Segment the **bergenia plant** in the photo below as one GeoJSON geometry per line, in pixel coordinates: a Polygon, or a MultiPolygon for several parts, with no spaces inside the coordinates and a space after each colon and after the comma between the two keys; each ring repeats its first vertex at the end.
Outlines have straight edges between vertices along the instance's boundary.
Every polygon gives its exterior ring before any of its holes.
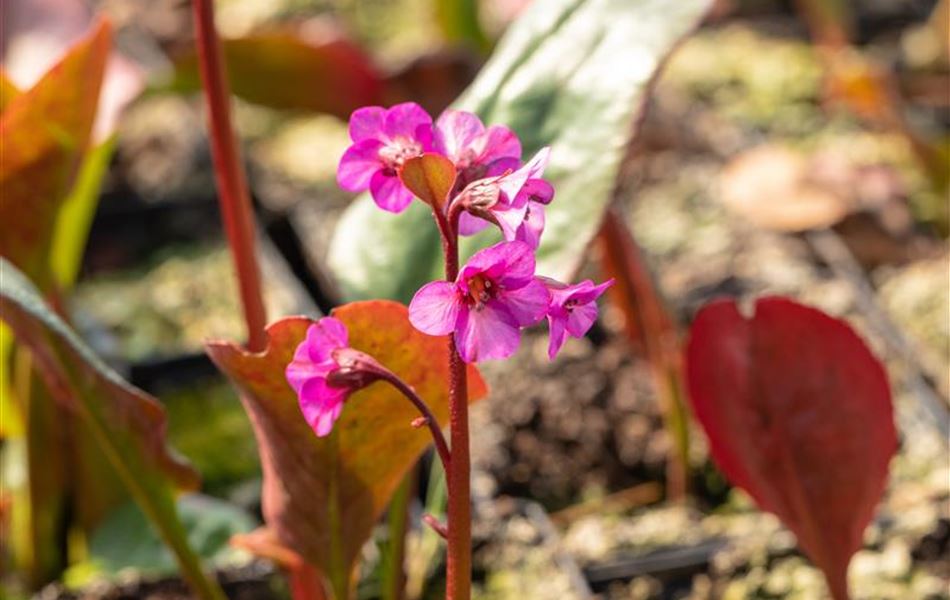
{"type": "Polygon", "coordinates": [[[449,494],[447,526],[433,525],[448,541],[446,598],[461,600],[470,597],[470,473],[465,364],[510,357],[518,350],[523,329],[547,320],[550,327],[549,355],[553,360],[568,336],[583,337],[597,318],[596,300],[612,282],[570,285],[537,275],[535,255],[544,227],[543,207],[554,199],[554,187],[542,178],[550,152],[545,147],[522,165],[520,141],[512,131],[501,125],[485,126],[475,114],[450,110],[434,121],[419,105],[407,102],[390,108],[368,107],[354,111],[349,126],[352,142],[339,163],[338,180],[343,188],[353,192],[369,190],[379,208],[392,212],[404,211],[415,196],[430,206],[443,243],[446,279],[427,283],[417,291],[409,306],[408,319],[418,331],[433,336],[448,336],[451,451],[426,404],[405,382],[368,354],[349,348],[347,327],[331,316],[312,324],[286,368],[286,379],[297,395],[302,414],[317,436],[330,436],[352,393],[382,379],[397,387],[422,413],[417,425],[428,424],[447,473],[449,494]],[[505,240],[475,253],[464,266],[459,263],[458,236],[474,233],[493,224],[497,226],[505,240]]]}

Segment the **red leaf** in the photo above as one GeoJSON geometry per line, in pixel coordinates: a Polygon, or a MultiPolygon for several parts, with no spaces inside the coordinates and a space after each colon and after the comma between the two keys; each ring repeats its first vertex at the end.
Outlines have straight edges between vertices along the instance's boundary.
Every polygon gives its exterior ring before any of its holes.
{"type": "MultiPolygon", "coordinates": [[[[428,431],[409,425],[418,415],[414,407],[388,384],[378,382],[354,394],[347,402],[331,436],[318,438],[304,420],[294,393],[285,380],[284,371],[312,321],[302,316],[279,320],[268,327],[269,345],[263,353],[253,353],[226,342],[208,343],[208,354],[242,391],[242,400],[255,428],[264,470],[263,511],[268,526],[282,543],[329,576],[347,581],[360,550],[405,474],[432,440],[428,431]]],[[[379,300],[346,304],[332,313],[347,326],[351,347],[370,354],[412,386],[427,403],[441,424],[448,416],[448,368],[446,339],[422,334],[410,325],[406,307],[396,302],[379,300]]],[[[473,401],[485,395],[487,390],[476,369],[469,368],[469,397],[473,401]]]]}
{"type": "Polygon", "coordinates": [[[101,21],[91,34],[80,42],[31,89],[11,99],[0,117],[0,133],[4,146],[0,156],[0,187],[3,191],[3,200],[0,204],[0,221],[3,225],[3,233],[0,237],[0,253],[28,275],[42,289],[46,289],[49,277],[48,256],[53,228],[62,202],[71,188],[81,160],[89,142],[110,44],[111,32],[107,22],[101,21]]]}
{"type": "MultiPolygon", "coordinates": [[[[344,118],[361,106],[381,103],[383,82],[377,70],[365,52],[333,27],[321,22],[310,22],[293,29],[287,28],[254,33],[245,37],[222,40],[222,48],[233,93],[245,100],[273,108],[324,112],[344,118]]],[[[193,51],[176,59],[176,80],[172,86],[181,90],[200,90],[196,57],[193,51]]]]}
{"type": "Polygon", "coordinates": [[[825,574],[834,599],[847,599],[847,569],[851,556],[861,547],[863,531],[870,520],[886,483],[889,462],[897,447],[888,380],[881,364],[847,323],[787,299],[772,297],[758,300],[751,320],[741,315],[733,301],[715,301],[701,310],[693,323],[686,352],[688,386],[694,411],[706,432],[714,460],[729,479],[750,494],[761,508],[774,513],[795,533],[804,551],[825,574]]]}

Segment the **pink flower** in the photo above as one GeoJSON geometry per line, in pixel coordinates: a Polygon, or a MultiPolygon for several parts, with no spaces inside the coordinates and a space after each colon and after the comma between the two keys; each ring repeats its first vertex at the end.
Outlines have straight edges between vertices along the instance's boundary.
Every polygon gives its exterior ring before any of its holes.
{"type": "Polygon", "coordinates": [[[529,179],[520,193],[528,198],[526,206],[524,219],[515,234],[515,239],[527,243],[534,249],[538,249],[545,224],[544,206],[550,203],[554,195],[554,190],[550,183],[542,179],[529,179]]]}
{"type": "Polygon", "coordinates": [[[341,413],[344,403],[350,394],[379,379],[379,365],[374,359],[363,353],[348,347],[348,332],[340,321],[332,317],[324,317],[308,328],[305,340],[297,346],[292,362],[286,368],[285,375],[288,382],[297,394],[300,407],[307,422],[318,436],[327,436],[341,413]]]}
{"type": "Polygon", "coordinates": [[[549,289],[551,301],[547,313],[550,335],[548,353],[552,361],[565,342],[567,335],[578,338],[583,337],[596,321],[598,312],[596,301],[613,283],[613,279],[596,286],[589,279],[574,285],[569,285],[547,278],[537,278],[549,289]]]}
{"type": "Polygon", "coordinates": [[[487,177],[500,175],[509,170],[516,170],[520,164],[521,146],[516,135],[507,127],[496,125],[486,128],[477,116],[469,112],[448,109],[438,118],[435,128],[435,148],[454,163],[458,172],[456,183],[456,192],[460,190],[473,181],[487,177]]]}
{"type": "Polygon", "coordinates": [[[405,161],[433,149],[433,129],[431,117],[416,103],[402,103],[387,109],[380,107],[364,107],[353,112],[349,124],[349,131],[353,144],[346,150],[339,163],[337,174],[338,183],[344,189],[355,193],[369,189],[374,200],[381,209],[397,213],[402,211],[412,202],[413,194],[403,186],[398,176],[398,171],[405,161]]]}
{"type": "Polygon", "coordinates": [[[516,241],[499,243],[476,253],[461,270],[455,282],[437,281],[426,284],[415,295],[409,306],[409,319],[417,329],[430,335],[446,335],[454,333],[458,351],[464,361],[470,363],[490,359],[506,358],[516,351],[520,342],[521,328],[535,324],[544,317],[550,302],[550,295],[545,286],[534,277],[535,261],[532,248],[525,243],[516,241]]]}
{"type": "MultiPolygon", "coordinates": [[[[523,235],[519,239],[518,232],[528,215],[529,203],[548,204],[553,197],[553,186],[540,178],[547,164],[550,152],[548,148],[542,148],[530,161],[517,170],[495,177],[482,179],[470,184],[460,193],[458,201],[466,202],[468,212],[461,215],[459,223],[459,232],[463,235],[471,235],[483,229],[490,222],[497,223],[507,241],[520,240],[528,242],[537,242],[540,237],[540,230],[536,231],[536,235],[523,235]]],[[[540,226],[543,228],[543,212],[540,226]]],[[[531,227],[537,228],[537,221],[531,227]]]]}

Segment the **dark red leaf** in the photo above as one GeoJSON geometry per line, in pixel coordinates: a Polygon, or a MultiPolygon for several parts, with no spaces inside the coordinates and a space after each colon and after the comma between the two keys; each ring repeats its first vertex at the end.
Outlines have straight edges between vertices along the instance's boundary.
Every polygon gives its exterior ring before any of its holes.
{"type": "Polygon", "coordinates": [[[688,386],[694,411],[708,437],[713,458],[728,478],[751,495],[762,508],[774,513],[795,533],[802,549],[825,574],[834,599],[847,599],[847,569],[851,556],[861,547],[863,531],[870,520],[886,483],[889,462],[897,446],[888,381],[883,367],[847,323],[784,298],[760,298],[752,318],[743,317],[733,301],[717,301],[701,309],[693,324],[685,355],[688,386]]]}

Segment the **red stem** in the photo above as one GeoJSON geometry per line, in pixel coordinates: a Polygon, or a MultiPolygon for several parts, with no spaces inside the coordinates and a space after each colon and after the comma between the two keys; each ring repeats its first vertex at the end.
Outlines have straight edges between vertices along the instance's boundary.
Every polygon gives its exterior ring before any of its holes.
{"type": "Polygon", "coordinates": [[[451,467],[451,455],[450,451],[438,422],[428,406],[418,395],[413,388],[406,383],[394,373],[381,366],[377,368],[377,373],[386,381],[404,395],[416,408],[420,413],[430,431],[447,477],[451,467]]]}
{"type": "MultiPolygon", "coordinates": [[[[450,427],[452,464],[447,477],[448,498],[447,513],[448,526],[447,537],[447,583],[446,600],[469,600],[471,592],[471,534],[470,463],[467,382],[467,369],[457,350],[454,335],[449,338],[450,389],[449,393],[450,427]]],[[[458,275],[459,267],[457,223],[459,212],[443,220],[440,214],[435,215],[443,238],[446,280],[454,282],[458,275]]]]}
{"type": "Polygon", "coordinates": [[[222,59],[220,43],[215,30],[213,0],[193,0],[199,63],[209,118],[211,145],[221,212],[238,279],[239,288],[248,334],[248,348],[253,351],[263,351],[266,345],[266,314],[263,299],[259,267],[257,262],[254,219],[243,164],[231,125],[230,110],[230,94],[225,65],[222,59]]]}

